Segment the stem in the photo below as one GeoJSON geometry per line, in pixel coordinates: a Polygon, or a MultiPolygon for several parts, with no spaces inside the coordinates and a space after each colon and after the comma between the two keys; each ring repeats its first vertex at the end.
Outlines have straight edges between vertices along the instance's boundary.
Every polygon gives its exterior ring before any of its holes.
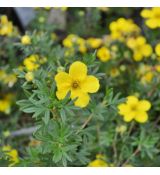
{"type": "Polygon", "coordinates": [[[137,149],[131,154],[131,156],[121,165],[124,166],[130,161],[130,159],[137,155],[140,151],[140,147],[138,145],[137,149]]]}
{"type": "Polygon", "coordinates": [[[134,123],[135,124],[133,120],[129,129],[127,137],[128,136],[129,137],[134,127],[134,123]]]}
{"type": "Polygon", "coordinates": [[[89,123],[93,116],[93,114],[91,114],[87,119],[86,121],[85,119],[85,121],[82,126],[81,126],[79,130],[77,130],[76,134],[77,134],[82,130],[83,130],[88,123],[89,123]]]}
{"type": "Polygon", "coordinates": [[[113,155],[114,159],[114,164],[118,163],[117,162],[117,150],[116,143],[117,137],[117,133],[116,131],[114,138],[112,146],[113,147],[114,157],[113,155]]]}
{"type": "Polygon", "coordinates": [[[122,151],[125,143],[127,139],[130,135],[134,127],[135,122],[132,122],[129,129],[128,133],[125,138],[123,138],[122,142],[123,140],[123,145],[121,149],[121,152],[118,159],[119,159],[118,162],[118,166],[122,165],[121,164],[121,160],[123,160],[122,157],[122,151]]]}

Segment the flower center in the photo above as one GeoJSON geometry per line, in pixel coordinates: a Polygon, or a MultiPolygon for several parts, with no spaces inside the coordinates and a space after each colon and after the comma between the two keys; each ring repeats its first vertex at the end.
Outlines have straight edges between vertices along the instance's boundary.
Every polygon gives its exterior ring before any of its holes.
{"type": "Polygon", "coordinates": [[[78,81],[74,81],[72,84],[72,88],[76,89],[77,87],[78,89],[79,85],[78,81]]]}
{"type": "Polygon", "coordinates": [[[137,105],[132,105],[131,108],[132,111],[136,111],[137,109],[137,105]]]}

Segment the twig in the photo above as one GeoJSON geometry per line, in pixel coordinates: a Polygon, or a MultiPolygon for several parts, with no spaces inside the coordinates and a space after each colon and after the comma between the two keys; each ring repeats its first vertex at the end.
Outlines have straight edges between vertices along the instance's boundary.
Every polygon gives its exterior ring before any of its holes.
{"type": "Polygon", "coordinates": [[[89,123],[93,116],[93,114],[91,114],[83,124],[79,130],[77,130],[76,134],[77,134],[82,130],[86,127],[85,126],[89,123]]]}
{"type": "Polygon", "coordinates": [[[137,149],[132,153],[132,155],[121,165],[124,166],[129,162],[131,158],[137,155],[140,151],[140,147],[138,145],[137,149]]]}
{"type": "Polygon", "coordinates": [[[114,138],[112,146],[113,147],[114,157],[114,161],[115,159],[114,163],[116,164],[117,162],[117,150],[116,143],[117,137],[117,133],[116,131],[114,138]]]}

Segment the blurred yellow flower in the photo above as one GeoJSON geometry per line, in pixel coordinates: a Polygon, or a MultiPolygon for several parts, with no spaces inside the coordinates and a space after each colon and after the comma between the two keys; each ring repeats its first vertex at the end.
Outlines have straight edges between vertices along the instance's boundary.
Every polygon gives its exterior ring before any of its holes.
{"type": "Polygon", "coordinates": [[[101,46],[102,44],[102,39],[98,38],[88,38],[87,41],[88,46],[91,48],[95,49],[101,46]]]}
{"type": "Polygon", "coordinates": [[[99,81],[96,77],[89,75],[87,75],[87,66],[83,63],[79,61],[75,61],[77,62],[72,63],[71,67],[70,65],[69,73],[64,72],[60,72],[55,76],[55,80],[57,85],[57,90],[56,94],[58,99],[60,100],[65,98],[65,97],[70,90],[71,94],[71,99],[73,99],[77,98],[78,99],[74,102],[76,106],[83,107],[87,106],[89,102],[90,98],[88,94],[89,93],[94,93],[98,91],[100,84],[99,86],[99,81]]]}
{"type": "Polygon", "coordinates": [[[13,31],[13,27],[12,22],[8,21],[8,19],[6,15],[2,15],[0,18],[0,35],[4,36],[5,35],[9,36],[9,34],[10,36],[13,31]]]}
{"type": "Polygon", "coordinates": [[[144,37],[140,36],[136,38],[129,38],[127,42],[127,46],[133,51],[133,59],[136,61],[141,61],[144,57],[148,57],[151,56],[152,52],[152,48],[151,45],[150,45],[146,43],[146,39],[144,37]]]}
{"type": "Polygon", "coordinates": [[[116,76],[120,75],[120,73],[118,69],[116,68],[112,68],[110,72],[110,75],[113,77],[118,77],[116,76]]]}
{"type": "Polygon", "coordinates": [[[99,48],[97,52],[97,57],[103,62],[108,62],[106,61],[110,60],[111,54],[110,55],[110,50],[106,47],[102,46],[104,47],[99,48]]]}
{"type": "Polygon", "coordinates": [[[9,166],[13,166],[18,163],[19,163],[19,159],[17,150],[16,149],[12,149],[12,147],[8,145],[4,146],[3,145],[2,149],[4,153],[8,156],[9,160],[11,163],[10,162],[9,166]]]}
{"type": "Polygon", "coordinates": [[[31,44],[31,39],[29,35],[24,35],[23,37],[22,35],[21,42],[23,45],[27,45],[31,44]]]}
{"type": "Polygon", "coordinates": [[[63,46],[69,48],[73,47],[73,45],[77,40],[77,36],[73,34],[68,35],[65,39],[64,39],[62,43],[63,43],[63,46]]]}
{"type": "Polygon", "coordinates": [[[116,128],[116,132],[121,133],[119,134],[123,134],[127,129],[128,128],[124,125],[121,125],[116,128]]]}
{"type": "Polygon", "coordinates": [[[133,36],[131,35],[135,34],[133,35],[141,33],[140,32],[140,28],[130,19],[120,18],[116,21],[114,21],[110,23],[109,28],[111,32],[111,35],[112,39],[121,40],[119,41],[123,41],[129,36],[133,36]]]}
{"type": "Polygon", "coordinates": [[[28,82],[33,80],[34,79],[34,75],[33,72],[28,72],[25,74],[25,78],[28,82]]]}
{"type": "Polygon", "coordinates": [[[160,26],[160,21],[159,23],[160,19],[160,7],[154,7],[150,9],[143,9],[141,12],[141,16],[144,18],[146,18],[145,24],[150,28],[152,29],[159,28],[160,26]]]}
{"type": "Polygon", "coordinates": [[[0,112],[2,112],[6,114],[9,114],[11,109],[11,105],[13,100],[13,94],[9,94],[5,95],[1,100],[0,98],[0,112]]]}
{"type": "Polygon", "coordinates": [[[160,43],[158,43],[155,48],[155,53],[156,51],[157,56],[160,56],[160,43]]]}
{"type": "Polygon", "coordinates": [[[82,53],[85,53],[87,51],[86,42],[84,39],[76,35],[72,34],[68,35],[63,41],[63,43],[62,41],[64,47],[72,49],[71,48],[73,49],[74,47],[75,49],[78,48],[76,49],[82,53]]]}
{"type": "Polygon", "coordinates": [[[156,65],[155,68],[157,72],[160,72],[160,65],[156,65]]]}
{"type": "Polygon", "coordinates": [[[147,122],[148,118],[148,116],[147,112],[151,107],[151,103],[149,101],[145,100],[139,100],[137,97],[133,96],[128,96],[127,99],[126,103],[123,103],[119,105],[118,104],[119,114],[122,115],[125,122],[129,122],[133,120],[134,120],[140,123],[144,123],[147,122]]]}
{"type": "Polygon", "coordinates": [[[145,73],[141,78],[141,82],[144,84],[149,83],[151,82],[154,76],[153,72],[150,71],[150,72],[145,73]]]}
{"type": "Polygon", "coordinates": [[[88,164],[88,167],[109,167],[109,165],[105,160],[105,156],[101,154],[97,154],[96,157],[96,159],[92,161],[88,164]]]}
{"type": "Polygon", "coordinates": [[[5,70],[1,69],[0,72],[0,81],[3,83],[8,85],[8,87],[12,87],[17,81],[17,78],[15,74],[13,73],[7,73],[5,70]]]}
{"type": "Polygon", "coordinates": [[[32,55],[24,59],[23,63],[25,66],[28,72],[29,71],[33,71],[38,69],[40,65],[39,62],[39,56],[37,55],[32,55]]]}

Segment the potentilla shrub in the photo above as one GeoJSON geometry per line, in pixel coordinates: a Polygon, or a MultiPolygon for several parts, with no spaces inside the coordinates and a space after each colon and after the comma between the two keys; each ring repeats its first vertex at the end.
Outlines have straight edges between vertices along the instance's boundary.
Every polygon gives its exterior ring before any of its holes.
{"type": "MultiPolygon", "coordinates": [[[[116,9],[112,8],[94,8],[92,13],[92,8],[73,9],[67,8],[55,9],[63,11],[66,15],[77,14],[76,18],[81,19],[76,21],[76,25],[72,20],[72,28],[68,27],[64,37],[60,35],[54,30],[53,26],[48,25],[47,16],[53,8],[37,8],[37,15],[31,24],[31,28],[22,35],[19,35],[14,43],[14,47],[19,51],[17,55],[18,62],[17,66],[14,70],[14,75],[20,89],[18,93],[16,114],[20,113],[14,123],[18,129],[32,130],[30,137],[21,135],[18,138],[14,137],[15,132],[10,131],[13,129],[8,124],[6,130],[0,125],[3,131],[0,152],[0,165],[11,166],[78,166],[101,167],[132,166],[159,166],[159,154],[160,148],[159,125],[160,121],[159,114],[160,108],[159,95],[160,80],[159,76],[160,68],[159,58],[160,54],[158,31],[159,26],[158,22],[160,10],[159,8],[142,9],[141,17],[142,25],[137,24],[132,18],[127,18],[124,14],[120,16],[116,9]],[[84,19],[87,20],[95,18],[98,13],[98,18],[92,22],[88,32],[77,31],[75,26],[80,26],[84,19]],[[101,36],[101,32],[95,32],[99,29],[91,26],[98,26],[105,15],[108,15],[110,23],[107,27],[103,27],[106,33],[101,36]],[[115,16],[113,20],[109,15],[114,11],[115,16]],[[93,30],[94,36],[88,34],[90,30],[93,30]],[[68,31],[75,31],[69,34],[68,31]]],[[[4,96],[0,101],[0,112],[6,115],[11,114],[12,103],[4,96]]],[[[0,71],[4,83],[6,79],[7,75],[4,71],[0,71]]]]}

